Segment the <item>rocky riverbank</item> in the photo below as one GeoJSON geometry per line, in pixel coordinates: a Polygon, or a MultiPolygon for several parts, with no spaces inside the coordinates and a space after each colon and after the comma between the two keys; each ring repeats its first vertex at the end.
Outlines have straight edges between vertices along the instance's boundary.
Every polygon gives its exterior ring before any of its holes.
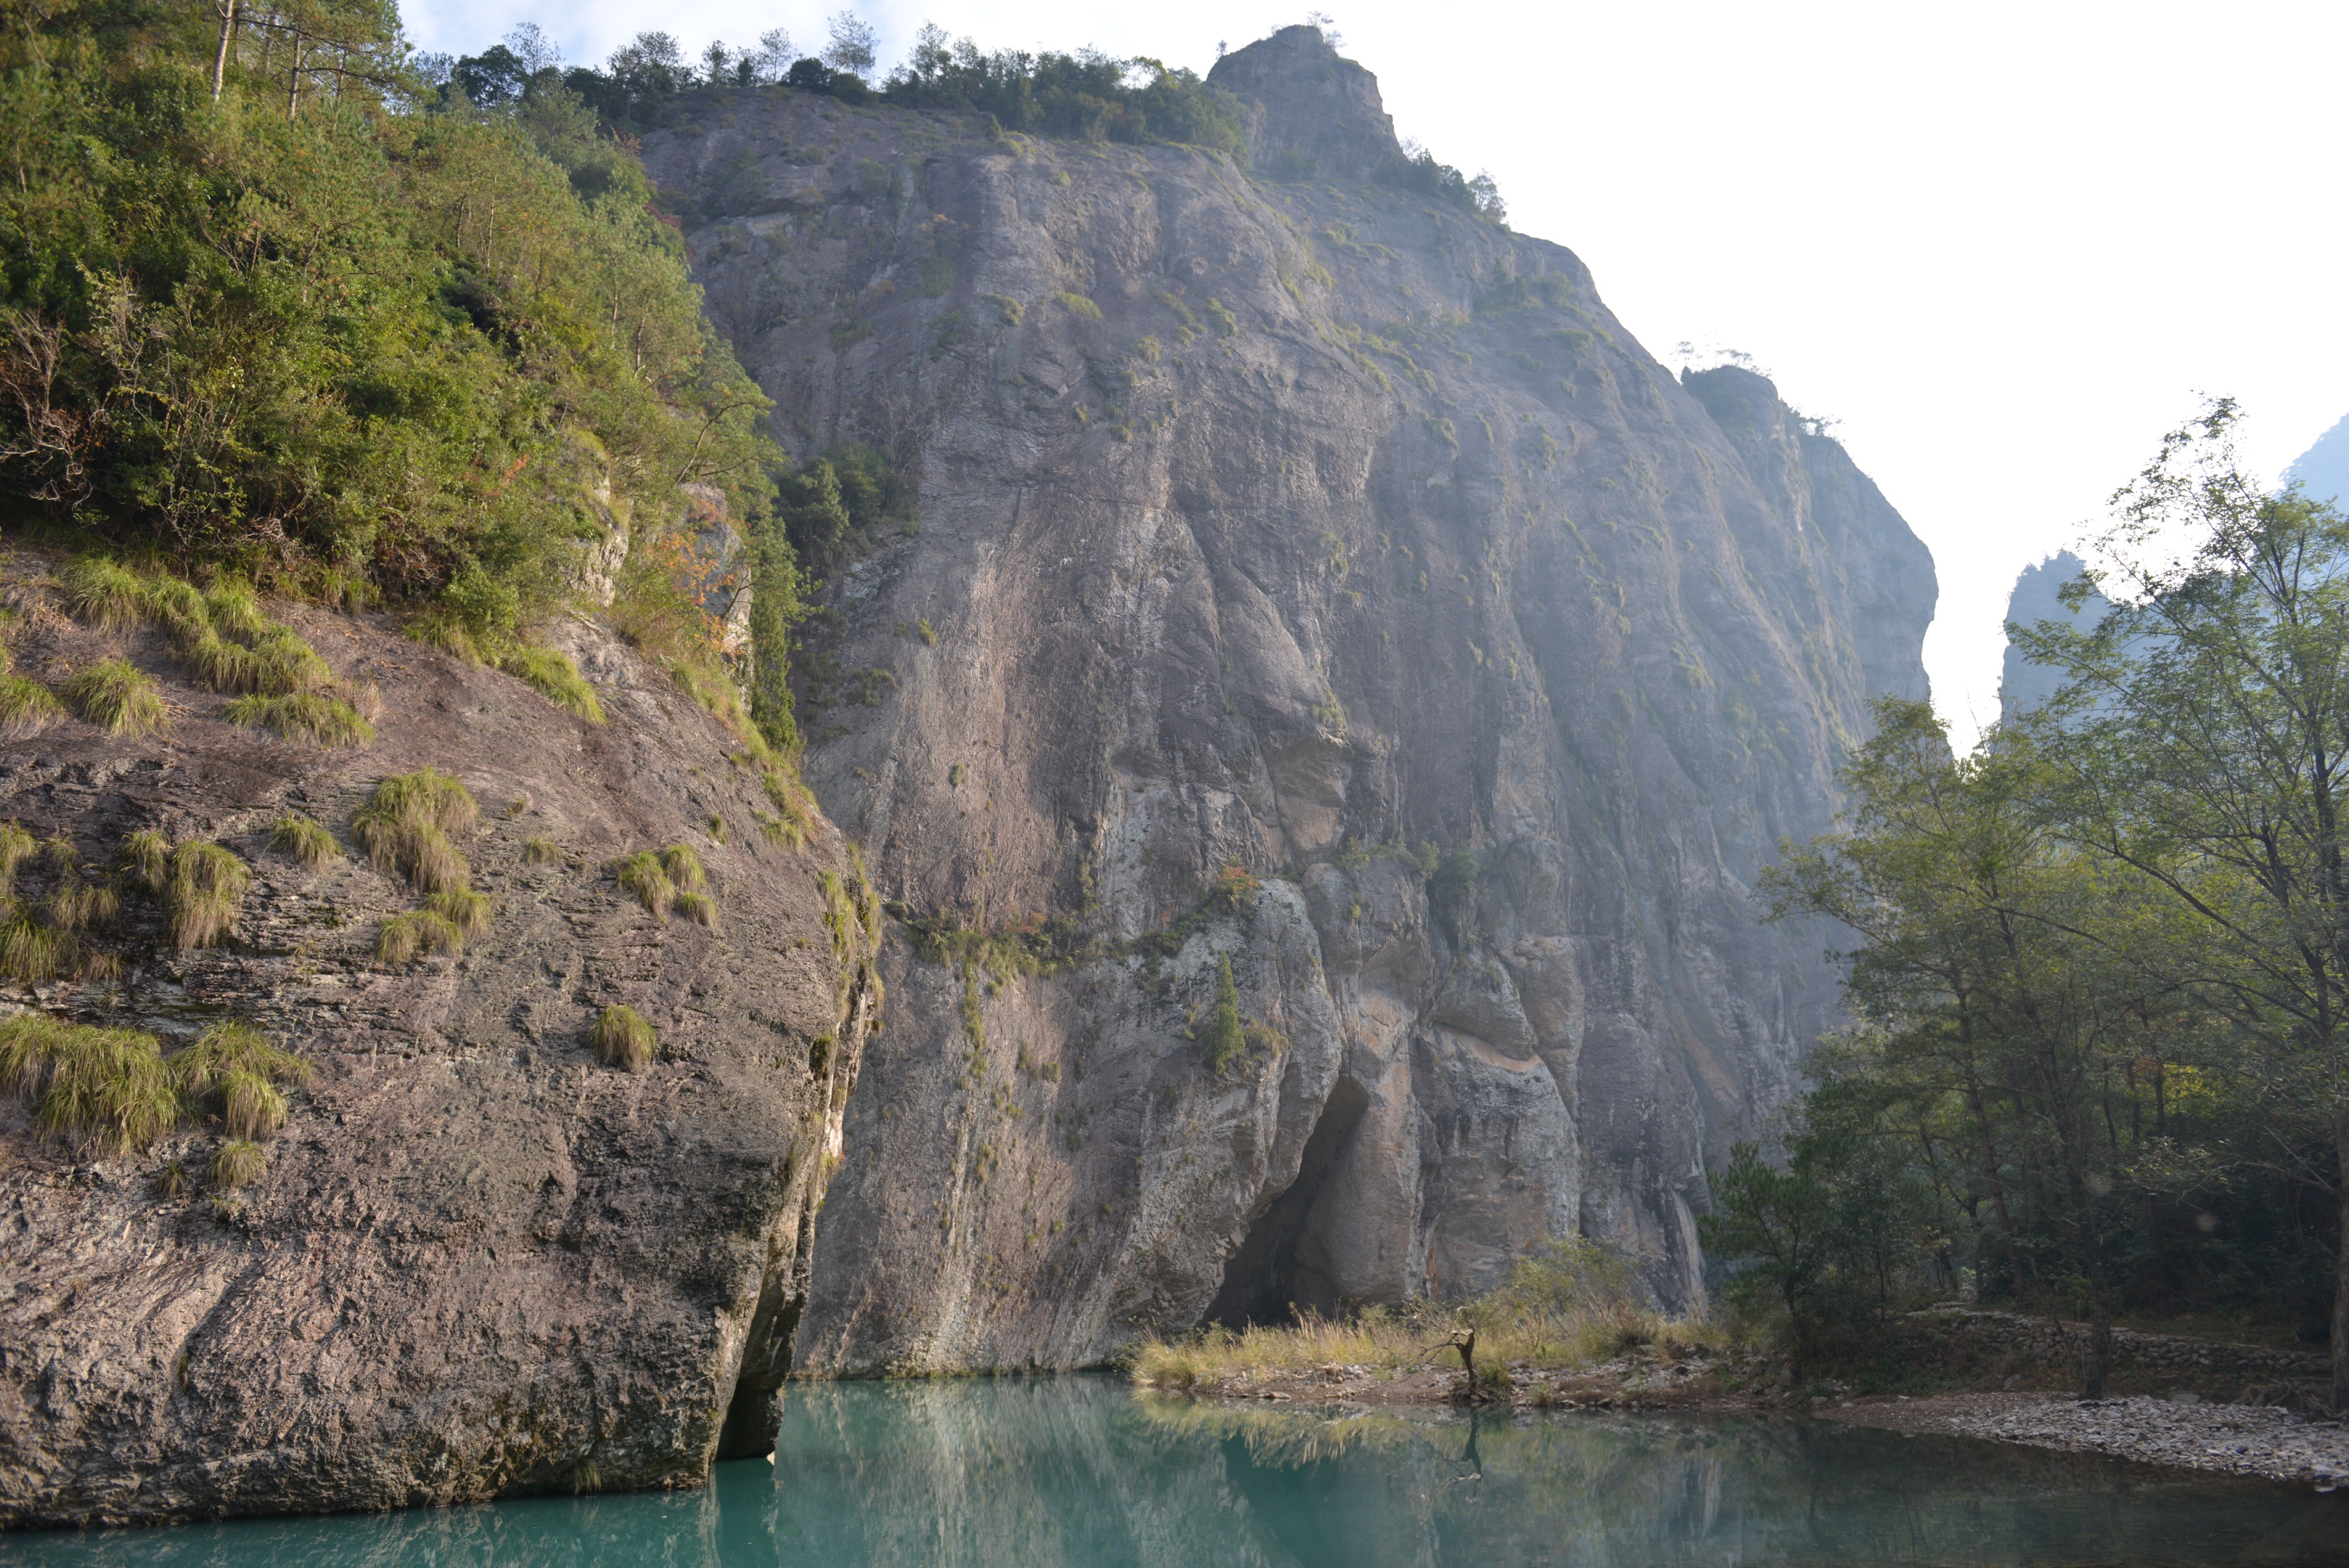
{"type": "Polygon", "coordinates": [[[1817,1412],[1827,1418],[1902,1431],[1941,1433],[2118,1458],[2158,1465],[2312,1484],[2320,1491],[2330,1492],[2349,1480],[2349,1422],[2310,1418],[2281,1407],[2143,1397],[2090,1401],[2049,1393],[2003,1393],[1873,1398],[1832,1404],[1817,1412]]]}

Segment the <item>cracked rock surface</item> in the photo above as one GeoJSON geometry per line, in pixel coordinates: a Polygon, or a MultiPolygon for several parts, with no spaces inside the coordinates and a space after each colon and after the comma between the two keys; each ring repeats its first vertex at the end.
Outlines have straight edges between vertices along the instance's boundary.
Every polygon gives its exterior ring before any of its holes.
{"type": "Polygon", "coordinates": [[[895,906],[964,946],[888,944],[892,1014],[847,1117],[848,1159],[826,1208],[797,1365],[816,1373],[1097,1365],[1142,1334],[1488,1288],[1542,1236],[1577,1230],[1628,1248],[1670,1305],[1702,1291],[1692,1214],[1707,1168],[1796,1089],[1798,1056],[1835,1015],[1824,930],[1763,927],[1749,888],[1778,843],[1829,826],[1837,763],[1867,731],[1871,696],[1925,692],[1920,649],[1936,593],[1927,552],[1844,451],[1742,369],[1677,379],[1630,338],[1575,254],[1387,182],[1400,151],[1370,75],[1298,27],[1226,57],[1216,74],[1250,106],[1256,171],[1201,151],[1003,137],[979,119],[772,92],[681,98],[643,157],[684,224],[710,312],[778,407],[773,427],[802,456],[850,437],[880,446],[918,488],[918,514],[833,565],[799,669],[810,779],[895,906]],[[1219,1074],[1195,1035],[1227,958],[1257,1044],[1219,1074]],[[1231,865],[1260,879],[1244,901],[1203,898],[1231,865]],[[985,938],[1055,959],[984,969],[985,938]]]}

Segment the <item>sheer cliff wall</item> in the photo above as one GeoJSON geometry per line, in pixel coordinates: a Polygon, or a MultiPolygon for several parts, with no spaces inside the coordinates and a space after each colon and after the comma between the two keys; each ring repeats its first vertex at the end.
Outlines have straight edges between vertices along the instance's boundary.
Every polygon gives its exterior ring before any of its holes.
{"type": "Polygon", "coordinates": [[[1092,1364],[1143,1331],[1485,1288],[1545,1235],[1578,1231],[1632,1249],[1670,1302],[1702,1291],[1693,1221],[1706,1168],[1795,1088],[1798,1056],[1834,1012],[1822,931],[1763,927],[1748,889],[1778,840],[1828,826],[1837,763],[1863,732],[1872,693],[1924,691],[1920,649],[1936,591],[1927,552],[1837,445],[1803,429],[1764,379],[1729,369],[1677,381],[1630,338],[1572,253],[1379,182],[1401,159],[1370,76],[1294,28],[1218,66],[1252,105],[1257,168],[1314,172],[1284,183],[1195,150],[1028,140],[974,119],[774,92],[713,99],[645,140],[647,167],[681,202],[710,310],[776,403],[777,432],[802,453],[850,436],[884,448],[919,486],[918,523],[830,575],[804,651],[808,776],[891,900],[887,1026],[869,1049],[821,1228],[794,1364],[808,1374],[1092,1364]],[[1209,1053],[1220,961],[1228,959],[1249,1036],[1220,1071],[1209,1053]]]}

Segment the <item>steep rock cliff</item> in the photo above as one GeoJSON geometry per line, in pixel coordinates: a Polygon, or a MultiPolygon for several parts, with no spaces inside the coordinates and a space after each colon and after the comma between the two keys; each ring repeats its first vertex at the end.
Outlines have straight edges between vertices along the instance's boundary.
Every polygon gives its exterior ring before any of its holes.
{"type": "Polygon", "coordinates": [[[1545,1235],[1580,1230],[1634,1250],[1668,1301],[1702,1290],[1692,1220],[1707,1163],[1783,1100],[1836,999],[1819,931],[1763,928],[1747,889],[1778,840],[1829,823],[1835,770],[1879,690],[1918,695],[1934,579],[1924,548],[1835,442],[1804,430],[1763,379],[1727,369],[1678,382],[1630,340],[1573,254],[1380,182],[1402,161],[1371,77],[1296,27],[1225,59],[1214,78],[1250,102],[1258,175],[1197,151],[1030,140],[955,114],[853,106],[783,90],[706,100],[645,140],[647,168],[682,205],[709,302],[802,452],[853,436],[887,451],[919,487],[918,524],[831,574],[807,647],[809,777],[892,901],[889,1028],[869,1052],[820,1236],[794,1362],[806,1373],[1090,1364],[1144,1330],[1486,1287],[1545,1235]],[[1219,1070],[1210,1054],[1222,961],[1251,1032],[1219,1070]]]}
{"type": "Polygon", "coordinates": [[[730,737],[666,676],[594,626],[558,628],[602,696],[608,723],[585,723],[516,680],[411,643],[380,620],[274,605],[347,685],[380,691],[379,740],[370,751],[326,753],[234,726],[154,632],[98,632],[61,617],[47,559],[16,551],[0,559],[16,670],[53,680],[105,654],[126,655],[158,679],[176,714],[166,735],[117,738],[74,721],[0,749],[0,815],[102,867],[134,831],[217,842],[249,863],[254,881],[224,945],[175,951],[150,901],[133,895],[98,941],[122,961],[119,979],[0,987],[0,1011],[140,1028],[179,1046],[222,1017],[248,1021],[316,1068],[255,1181],[233,1189],[203,1174],[222,1136],[217,1117],[125,1155],[45,1137],[13,1093],[0,1107],[0,1525],[161,1520],[456,1502],[515,1492],[699,1485],[714,1456],[765,1451],[805,1284],[810,1237],[864,1042],[880,1003],[845,851],[827,828],[802,850],[761,839],[761,792],[730,737]],[[376,932],[418,897],[344,846],[317,871],[270,847],[270,824],[291,809],[341,835],[380,778],[428,766],[455,772],[481,805],[481,824],[457,843],[493,914],[461,955],[378,961],[376,932]],[[716,925],[659,919],[615,887],[608,860],[682,842],[706,863],[716,925]],[[597,1064],[586,1035],[599,1008],[627,1003],[659,1029],[657,1058],[636,1073],[597,1064]]]}

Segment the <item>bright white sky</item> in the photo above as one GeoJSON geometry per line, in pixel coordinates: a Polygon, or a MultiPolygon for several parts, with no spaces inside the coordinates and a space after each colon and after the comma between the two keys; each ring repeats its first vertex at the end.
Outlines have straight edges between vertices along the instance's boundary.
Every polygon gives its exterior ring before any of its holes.
{"type": "MultiPolygon", "coordinates": [[[[2203,391],[2233,395],[2248,408],[2247,454],[2271,476],[2349,410],[2349,220],[2340,99],[2349,64],[2349,6],[2335,0],[2233,0],[2230,5],[1988,0],[1963,5],[1698,0],[1458,6],[1329,0],[1346,54],[1375,71],[1399,130],[1464,170],[1495,176],[1517,229],[1569,245],[1593,268],[1605,299],[1660,358],[1683,339],[1751,353],[1805,412],[1837,418],[1841,439],[1934,551],[1942,598],[1925,651],[1939,703],[1962,736],[1994,716],[2005,595],[2019,569],[2075,538],[2203,391]]],[[[893,63],[926,17],[988,47],[1099,47],[1195,67],[1303,15],[1228,0],[1196,0],[1167,11],[1044,0],[874,0],[862,7],[893,63]]],[[[693,54],[713,37],[743,46],[777,25],[813,54],[840,0],[405,0],[410,35],[426,49],[476,52],[522,19],[540,22],[574,61],[595,62],[643,27],[668,30],[693,54]]]]}

